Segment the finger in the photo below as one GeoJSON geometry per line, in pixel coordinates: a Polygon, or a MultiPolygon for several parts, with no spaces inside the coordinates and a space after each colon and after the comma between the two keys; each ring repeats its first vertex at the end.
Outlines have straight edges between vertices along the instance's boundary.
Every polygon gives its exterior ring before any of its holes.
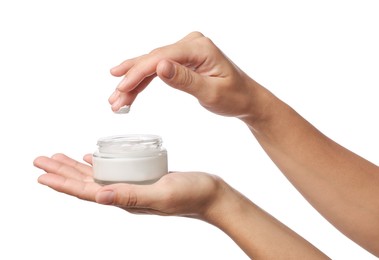
{"type": "Polygon", "coordinates": [[[112,205],[118,206],[126,209],[129,208],[157,208],[160,200],[161,202],[164,194],[160,189],[156,188],[158,185],[138,185],[126,184],[116,184],[105,186],[100,190],[98,192],[96,196],[96,202],[101,204],[112,205]]]}
{"type": "Polygon", "coordinates": [[[37,167],[43,170],[48,173],[53,173],[57,175],[59,175],[66,178],[74,179],[80,181],[89,181],[93,178],[68,165],[60,162],[51,158],[45,157],[46,156],[42,156],[35,159],[34,164],[37,167]]]}
{"type": "Polygon", "coordinates": [[[200,99],[202,93],[206,88],[207,82],[205,78],[201,75],[195,72],[191,69],[187,67],[171,61],[167,60],[163,60],[158,64],[157,69],[157,74],[164,82],[172,87],[183,91],[195,96],[200,99]]]}
{"type": "Polygon", "coordinates": [[[190,33],[180,40],[178,42],[188,41],[198,38],[204,37],[204,35],[202,33],[195,31],[190,33]]]}
{"type": "Polygon", "coordinates": [[[121,92],[116,88],[109,98],[108,101],[111,105],[112,104],[119,98],[121,92]]]}
{"type": "Polygon", "coordinates": [[[153,75],[146,78],[134,89],[129,92],[120,92],[117,90],[119,93],[116,100],[113,97],[113,93],[109,101],[112,106],[112,111],[117,111],[122,107],[126,105],[131,106],[139,93],[143,91],[155,77],[157,75],[153,75]]]}
{"type": "Polygon", "coordinates": [[[156,76],[155,71],[157,63],[157,57],[151,57],[141,61],[133,66],[126,72],[125,76],[119,84],[118,83],[117,89],[121,92],[127,92],[131,91],[141,84],[145,79],[151,77],[151,78],[149,82],[156,76]]]}
{"type": "Polygon", "coordinates": [[[141,56],[123,61],[122,63],[112,68],[111,67],[110,73],[114,76],[119,77],[125,75],[128,70],[141,58],[145,56],[146,55],[143,55],[141,56]]]}
{"type": "Polygon", "coordinates": [[[63,154],[59,153],[54,155],[51,158],[57,161],[72,167],[76,169],[84,174],[91,176],[92,176],[93,172],[92,171],[92,167],[89,167],[91,166],[79,162],[63,154]]]}
{"type": "Polygon", "coordinates": [[[125,60],[120,64],[112,68],[111,69],[110,71],[111,75],[118,77],[125,75],[125,74],[133,64],[131,60],[125,60]]]}
{"type": "Polygon", "coordinates": [[[91,165],[93,164],[93,155],[91,154],[86,154],[83,158],[84,161],[91,165]]]}
{"type": "Polygon", "coordinates": [[[101,187],[99,184],[92,182],[84,182],[73,179],[68,178],[52,173],[47,173],[42,175],[38,178],[38,182],[51,188],[55,190],[84,200],[95,201],[96,194],[101,187]]]}
{"type": "Polygon", "coordinates": [[[116,99],[112,105],[111,103],[111,107],[112,111],[116,112],[120,110],[120,108],[126,105],[128,106],[132,106],[131,105],[134,101],[135,100],[138,93],[134,92],[128,92],[126,93],[121,93],[117,100],[116,99]]]}

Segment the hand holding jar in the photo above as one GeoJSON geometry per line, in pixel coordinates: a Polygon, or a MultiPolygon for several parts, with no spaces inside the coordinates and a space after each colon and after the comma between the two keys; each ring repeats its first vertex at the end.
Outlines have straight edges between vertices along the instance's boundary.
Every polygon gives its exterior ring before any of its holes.
{"type": "Polygon", "coordinates": [[[207,213],[214,205],[218,197],[228,189],[222,188],[227,186],[220,178],[209,174],[197,172],[173,172],[166,174],[159,180],[153,184],[147,185],[139,185],[128,183],[116,183],[103,186],[94,180],[94,172],[92,166],[94,160],[93,156],[89,154],[84,157],[85,163],[79,162],[63,154],[56,154],[49,158],[44,156],[39,157],[34,160],[34,165],[46,172],[38,178],[39,183],[50,187],[60,192],[86,200],[108,205],[114,205],[124,209],[132,213],[140,213],[164,215],[181,215],[190,216],[210,221],[207,216],[212,214],[207,213]]]}
{"type": "Polygon", "coordinates": [[[45,171],[38,179],[40,183],[60,192],[85,200],[118,207],[131,213],[142,214],[150,214],[166,216],[181,216],[203,220],[219,228],[229,236],[251,257],[258,256],[262,253],[268,253],[273,256],[290,256],[297,260],[302,256],[314,256],[324,258],[323,254],[301,237],[254,204],[240,193],[231,187],[218,176],[200,172],[171,172],[165,175],[156,182],[148,185],[139,185],[127,183],[117,183],[103,186],[93,180],[93,155],[85,155],[84,160],[89,164],[81,163],[62,154],[55,154],[51,158],[43,156],[36,158],[34,162],[35,166],[45,171]],[[291,241],[291,247],[297,250],[287,251],[287,241],[291,241]],[[275,247],[272,246],[272,239],[275,239],[275,247]],[[254,240],[252,234],[259,234],[254,240]]]}

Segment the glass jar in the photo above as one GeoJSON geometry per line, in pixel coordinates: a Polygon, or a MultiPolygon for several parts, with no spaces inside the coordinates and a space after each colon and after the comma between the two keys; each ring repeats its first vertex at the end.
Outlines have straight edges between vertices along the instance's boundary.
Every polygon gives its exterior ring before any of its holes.
{"type": "Polygon", "coordinates": [[[162,139],[155,135],[136,134],[134,135],[128,135],[112,136],[99,139],[97,143],[98,149],[93,155],[93,164],[94,180],[100,184],[108,184],[122,182],[138,184],[150,184],[155,182],[168,172],[167,151],[162,146],[162,139]]]}

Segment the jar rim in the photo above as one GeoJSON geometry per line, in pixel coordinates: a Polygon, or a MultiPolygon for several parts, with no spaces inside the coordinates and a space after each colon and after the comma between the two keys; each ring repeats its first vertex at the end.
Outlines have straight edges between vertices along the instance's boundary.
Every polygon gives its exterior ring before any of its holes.
{"type": "Polygon", "coordinates": [[[104,146],[117,144],[136,145],[140,144],[145,145],[151,145],[156,144],[158,145],[162,143],[162,141],[161,137],[157,135],[147,134],[127,134],[125,135],[116,135],[105,137],[98,139],[97,145],[100,146],[104,146]]]}

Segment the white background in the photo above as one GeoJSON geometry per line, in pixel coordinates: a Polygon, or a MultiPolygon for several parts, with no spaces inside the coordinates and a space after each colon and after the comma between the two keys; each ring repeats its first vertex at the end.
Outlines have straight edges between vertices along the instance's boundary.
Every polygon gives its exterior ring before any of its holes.
{"type": "Polygon", "coordinates": [[[107,135],[133,133],[151,133],[161,135],[168,150],[170,170],[196,170],[217,174],[256,203],[307,239],[334,259],[374,259],[374,257],[343,236],[319,215],[286,180],[268,158],[244,125],[236,119],[216,116],[203,109],[193,97],[167,87],[158,79],[137,99],[129,115],[114,115],[106,100],[120,80],[109,75],[109,69],[123,60],[146,53],[155,48],[178,40],[193,30],[200,31],[210,38],[242,69],[285,101],[327,135],[343,145],[375,163],[379,161],[378,154],[379,134],[377,91],[379,84],[379,13],[377,1],[168,1],[122,1],[76,0],[54,1],[0,0],[0,83],[1,143],[0,148],[1,172],[0,259],[123,259],[248,259],[230,238],[214,227],[200,221],[182,218],[132,215],[119,209],[82,201],[54,191],[37,183],[36,178],[42,173],[31,165],[36,156],[63,152],[80,161],[83,154],[94,152],[98,138],[107,135]]]}

